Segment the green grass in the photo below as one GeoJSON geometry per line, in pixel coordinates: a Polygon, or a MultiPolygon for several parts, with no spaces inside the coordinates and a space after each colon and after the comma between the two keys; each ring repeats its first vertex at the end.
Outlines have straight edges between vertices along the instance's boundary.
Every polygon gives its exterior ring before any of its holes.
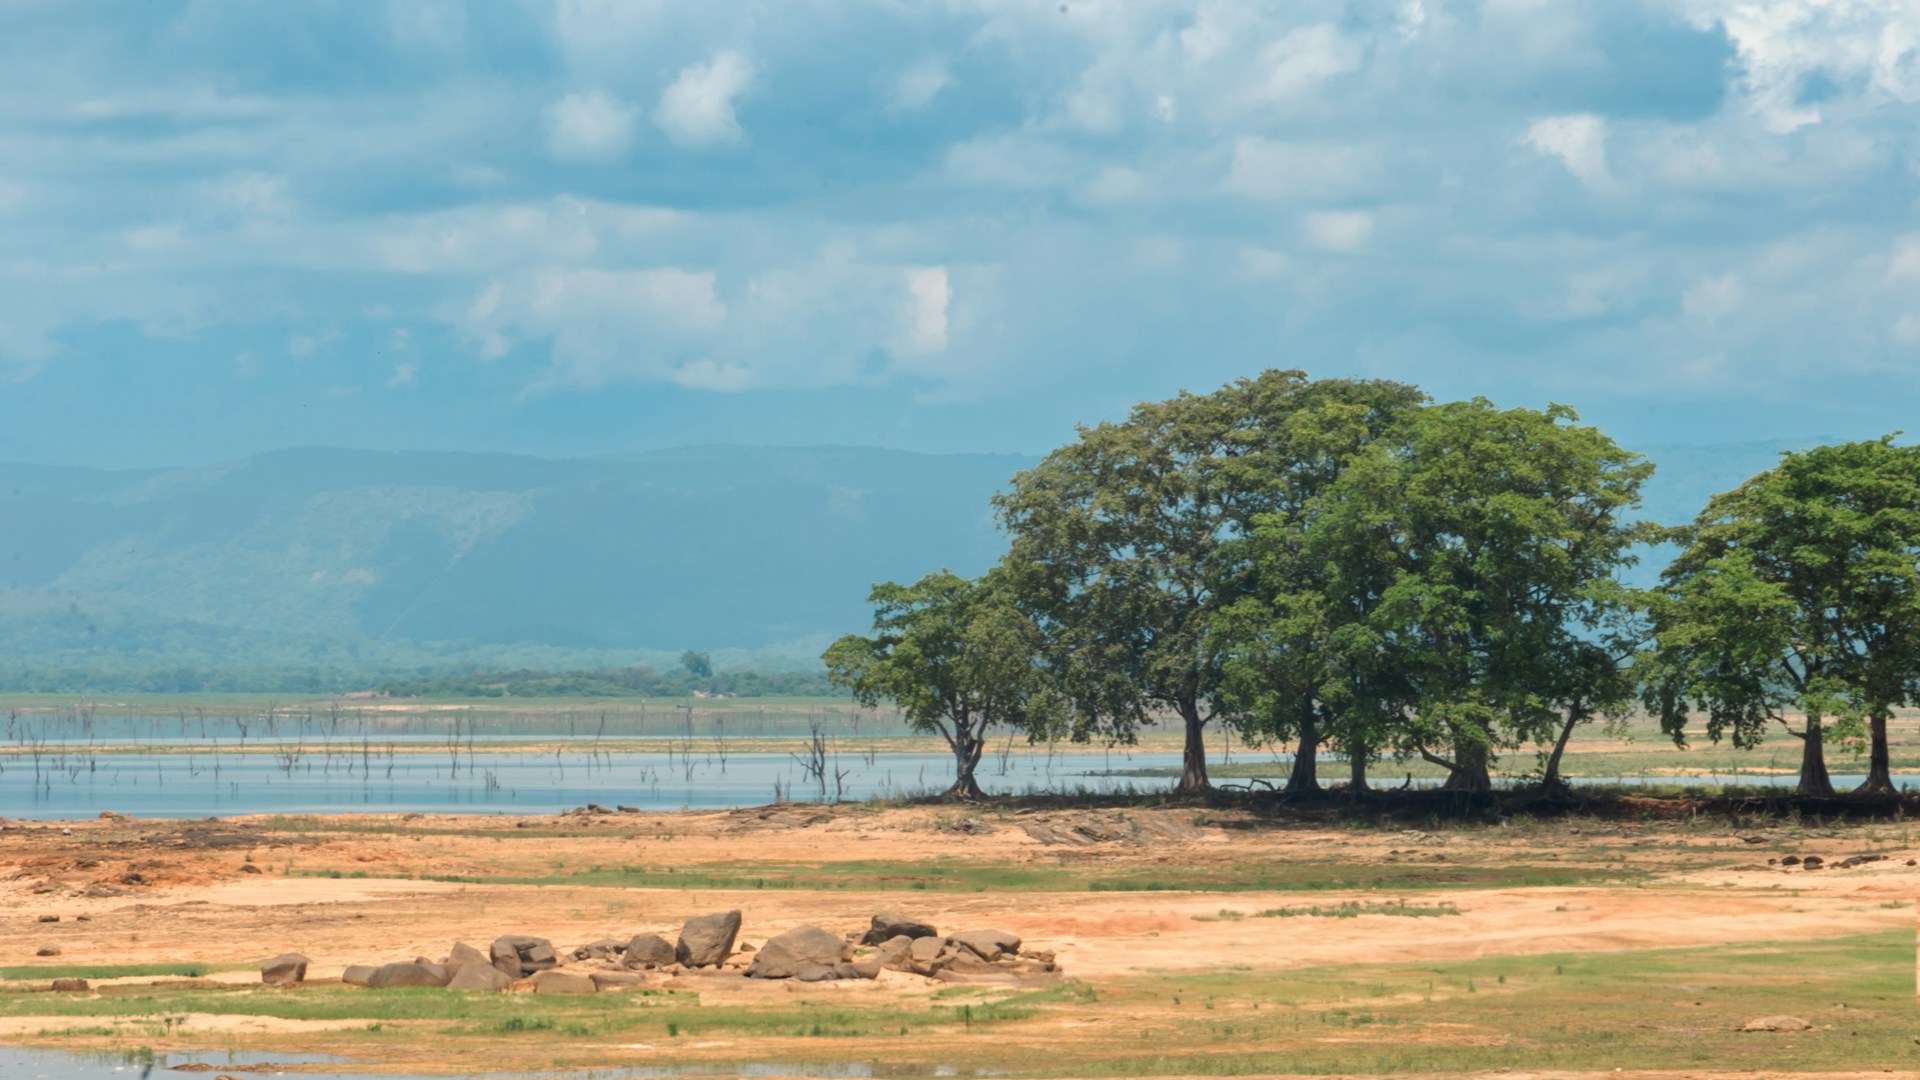
{"type": "MultiPolygon", "coordinates": [[[[1436,864],[1358,867],[1346,861],[1278,862],[1253,861],[1194,868],[1175,879],[1152,867],[1120,871],[1093,871],[1070,865],[1007,866],[1003,864],[939,859],[911,866],[895,862],[857,861],[820,864],[768,864],[726,872],[646,866],[598,866],[550,874],[422,875],[422,879],[462,883],[721,890],[789,889],[820,890],[978,892],[1143,892],[1147,891],[1206,892],[1425,890],[1551,886],[1638,882],[1644,875],[1615,867],[1436,864]]],[[[294,876],[341,876],[334,870],[303,871],[295,867],[294,876]]]]}
{"type": "Polygon", "coordinates": [[[1920,1047],[1913,1042],[1913,934],[1906,930],[1817,941],[1495,958],[1456,962],[1334,966],[1266,972],[1233,971],[1138,980],[1103,995],[1118,1008],[1137,1010],[1144,1001],[1181,1002],[1172,1022],[1142,1025],[1138,1051],[1082,1063],[1085,1075],[1237,1075],[1259,1073],[1480,1072],[1524,1061],[1536,1069],[1601,1070],[1628,1068],[1766,1072],[1920,1067],[1920,1047]],[[1797,1036],[1743,1034],[1733,1030],[1750,1018],[1785,1013],[1801,1016],[1824,1030],[1797,1036]],[[1378,1031],[1378,1038],[1351,1041],[1354,1031],[1378,1031]]]}
{"type": "Polygon", "coordinates": [[[153,976],[200,977],[216,971],[243,969],[238,967],[213,965],[204,963],[159,963],[153,964],[97,965],[24,965],[0,967],[0,979],[13,981],[22,980],[44,980],[58,978],[108,979],[126,977],[153,976]]]}

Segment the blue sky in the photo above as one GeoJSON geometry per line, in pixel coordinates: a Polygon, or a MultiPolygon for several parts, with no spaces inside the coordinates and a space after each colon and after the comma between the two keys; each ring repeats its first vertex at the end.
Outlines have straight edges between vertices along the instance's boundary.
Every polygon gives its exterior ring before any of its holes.
{"type": "Polygon", "coordinates": [[[0,459],[120,465],[202,462],[298,443],[587,455],[697,442],[862,443],[921,450],[1041,451],[1135,402],[1277,366],[1416,381],[1443,398],[1483,394],[1509,405],[1567,401],[1630,444],[1880,434],[1920,412],[1920,7],[1907,0],[1424,0],[1241,2],[958,0],[323,2],[0,0],[0,459]]]}

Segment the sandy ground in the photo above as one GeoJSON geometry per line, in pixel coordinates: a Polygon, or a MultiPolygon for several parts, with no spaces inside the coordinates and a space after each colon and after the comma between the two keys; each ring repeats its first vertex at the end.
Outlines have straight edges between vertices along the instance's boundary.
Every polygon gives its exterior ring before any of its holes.
{"type": "MultiPolygon", "coordinates": [[[[311,956],[310,979],[334,979],[347,964],[442,956],[456,939],[482,946],[501,933],[537,933],[561,947],[652,930],[671,937],[685,917],[735,907],[746,913],[742,940],[755,943],[802,923],[851,932],[876,911],[901,911],[952,929],[998,927],[1057,954],[1068,974],[1095,985],[1149,973],[1218,971],[1225,962],[1265,970],[1344,964],[1806,940],[1912,926],[1920,890],[1920,845],[1897,826],[1806,832],[1781,826],[1743,835],[1723,827],[1558,824],[1439,832],[1267,826],[1230,811],[1033,811],[977,815],[962,833],[951,810],[792,807],[756,811],[623,815],[588,820],[431,816],[330,818],[302,831],[281,831],[268,820],[12,822],[0,829],[0,956],[5,964],[253,963],[284,950],[311,956]],[[958,892],[863,888],[857,878],[875,863],[921,864],[942,859],[1026,867],[1150,872],[1173,879],[1195,867],[1338,863],[1349,866],[1620,867],[1647,875],[1636,884],[1408,891],[1412,903],[1453,902],[1465,913],[1441,919],[1377,917],[1300,920],[1220,918],[1280,907],[1395,898],[1378,892],[958,892]],[[726,872],[853,863],[845,888],[727,890],[410,881],[406,875],[535,876],[590,867],[639,865],[726,872]],[[1863,866],[1814,872],[1768,864],[1770,858],[1818,853],[1830,864],[1860,852],[1886,856],[1863,866]],[[59,946],[57,959],[34,959],[44,945],[59,946]]],[[[298,1021],[242,1016],[191,1016],[185,1026],[211,1037],[337,1031],[365,1021],[298,1021]]],[[[703,1005],[764,1002],[794,993],[798,985],[683,976],[662,986],[698,985],[703,1005]]],[[[889,972],[878,980],[808,988],[854,1000],[927,998],[939,985],[889,972]]],[[[0,1019],[0,1039],[31,1039],[44,1020],[0,1019]]],[[[1506,1071],[1505,1080],[1579,1075],[1506,1071]]],[[[1709,1071],[1608,1075],[1713,1076],[1709,1071]]],[[[214,977],[254,983],[251,970],[214,977]]]]}

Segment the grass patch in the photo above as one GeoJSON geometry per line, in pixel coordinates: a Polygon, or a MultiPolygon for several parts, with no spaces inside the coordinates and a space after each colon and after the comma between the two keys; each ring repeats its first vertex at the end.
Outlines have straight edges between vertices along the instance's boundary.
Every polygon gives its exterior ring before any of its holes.
{"type": "Polygon", "coordinates": [[[236,966],[222,966],[204,963],[157,963],[151,964],[99,965],[81,965],[77,964],[0,966],[0,979],[12,981],[67,978],[106,979],[147,976],[201,977],[217,971],[242,970],[236,966]]]}

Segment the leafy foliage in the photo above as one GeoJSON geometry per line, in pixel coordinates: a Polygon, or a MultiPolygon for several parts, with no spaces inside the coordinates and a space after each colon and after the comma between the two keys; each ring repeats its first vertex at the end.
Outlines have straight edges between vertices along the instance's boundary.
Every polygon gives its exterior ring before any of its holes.
{"type": "Polygon", "coordinates": [[[1890,437],[1785,454],[1778,466],[1711,500],[1692,527],[1672,531],[1686,547],[1666,570],[1646,701],[1677,741],[1684,741],[1691,708],[1706,712],[1707,737],[1751,746],[1770,723],[1787,724],[1795,707],[1806,716],[1796,734],[1805,742],[1799,788],[1801,794],[1832,794],[1822,750],[1827,739],[1870,737],[1874,742],[1866,791],[1892,790],[1887,764],[1885,722],[1893,707],[1920,699],[1920,448],[1895,446],[1890,437]]]}
{"type": "Polygon", "coordinates": [[[913,728],[942,735],[955,755],[957,777],[949,794],[968,799],[981,796],[975,775],[989,727],[1013,727],[1038,738],[1050,731],[1059,712],[1057,697],[1039,664],[1038,628],[1013,604],[1002,577],[992,573],[973,581],[942,570],[907,586],[890,582],[875,586],[869,598],[875,609],[874,636],[846,635],[831,645],[823,656],[832,682],[850,689],[856,700],[869,707],[886,700],[897,704],[913,728]]]}

